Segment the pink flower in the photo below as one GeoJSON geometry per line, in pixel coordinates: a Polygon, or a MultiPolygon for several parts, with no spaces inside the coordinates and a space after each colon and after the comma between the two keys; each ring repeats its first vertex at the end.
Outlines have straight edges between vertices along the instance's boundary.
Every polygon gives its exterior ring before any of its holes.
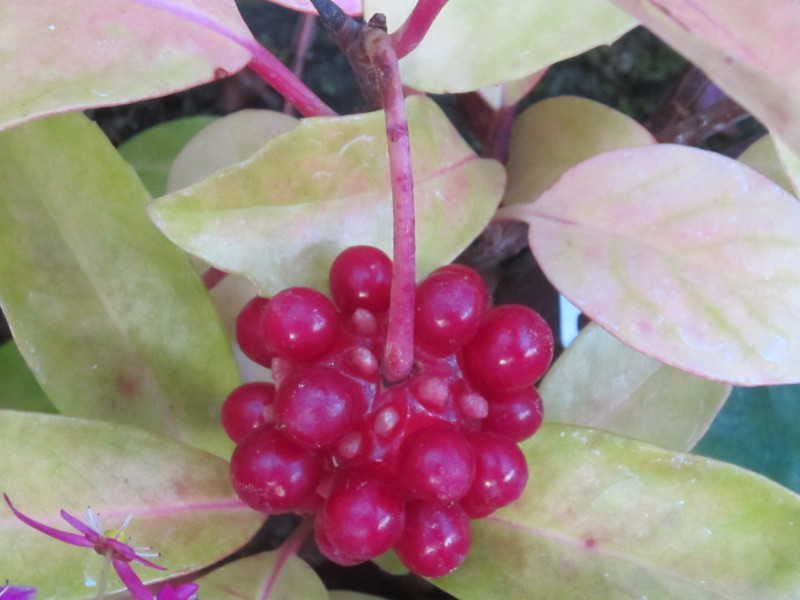
{"type": "Polygon", "coordinates": [[[158,593],[156,600],[192,600],[196,598],[195,593],[199,586],[193,583],[180,584],[177,588],[174,588],[169,584],[164,585],[158,593]]]}
{"type": "MultiPolygon", "coordinates": [[[[72,545],[91,548],[101,555],[109,559],[124,585],[138,600],[153,600],[153,596],[133,570],[130,563],[136,562],[161,571],[166,569],[147,560],[133,548],[119,540],[130,518],[129,516],[112,537],[108,537],[101,529],[95,514],[89,511],[88,515],[92,526],[86,524],[63,510],[60,511],[61,517],[80,533],[75,533],[59,530],[29,518],[14,507],[7,495],[3,494],[4,499],[16,517],[29,526],[47,535],[72,545]]],[[[4,596],[0,595],[0,600],[15,600],[32,598],[32,596],[4,596]]],[[[187,600],[188,596],[173,596],[174,600],[187,600]]],[[[171,599],[170,595],[164,598],[171,599]]]]}
{"type": "Polygon", "coordinates": [[[4,586],[0,587],[0,600],[33,600],[37,592],[36,588],[23,586],[11,586],[7,581],[4,586]]]}

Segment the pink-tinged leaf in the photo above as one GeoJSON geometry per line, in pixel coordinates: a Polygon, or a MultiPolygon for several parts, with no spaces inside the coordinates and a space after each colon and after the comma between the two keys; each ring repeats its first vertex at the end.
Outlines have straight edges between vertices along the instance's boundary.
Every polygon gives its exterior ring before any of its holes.
{"type": "MultiPolygon", "coordinates": [[[[272,3],[279,5],[298,11],[307,13],[316,14],[316,10],[310,0],[266,0],[272,3]]],[[[343,11],[352,16],[361,16],[363,13],[361,0],[335,0],[335,2],[343,11]]]]}
{"type": "Polygon", "coordinates": [[[634,120],[620,112],[596,102],[578,97],[563,96],[540,101],[524,111],[516,120],[513,127],[507,165],[508,181],[503,201],[504,205],[531,202],[554,183],[566,170],[583,160],[600,153],[619,148],[655,144],[656,140],[646,129],[634,120]]]}
{"type": "Polygon", "coordinates": [[[556,361],[538,387],[544,401],[546,421],[601,429],[678,451],[690,451],[707,430],[730,393],[731,386],[701,378],[666,365],[625,345],[595,324],[589,324],[556,361]]]}
{"type": "Polygon", "coordinates": [[[702,376],[743,386],[800,382],[800,204],[776,184],[738,162],[714,153],[676,145],[657,145],[611,151],[594,157],[570,169],[533,204],[509,206],[505,214],[530,223],[529,241],[537,259],[552,283],[588,316],[630,346],[665,363],[702,376]]]}
{"type": "MultiPolygon", "coordinates": [[[[151,559],[168,570],[161,572],[132,562],[133,569],[146,583],[185,574],[212,563],[243,545],[262,524],[265,516],[241,504],[230,485],[227,461],[167,438],[130,427],[73,418],[0,410],[0,488],[10,497],[17,509],[31,518],[61,530],[70,530],[59,514],[61,509],[80,518],[88,507],[100,515],[102,530],[118,528],[129,515],[133,515],[122,536],[137,548],[150,547],[160,555],[151,559]]],[[[4,502],[0,502],[0,528],[4,534],[0,550],[0,573],[14,574],[15,581],[23,581],[40,589],[38,599],[81,600],[96,596],[96,589],[87,586],[87,581],[98,580],[105,560],[91,548],[74,547],[37,531],[16,518],[4,502]]],[[[121,589],[122,585],[112,572],[108,594],[121,589]]]]}
{"type": "Polygon", "coordinates": [[[104,0],[98,3],[79,0],[4,0],[0,13],[0,129],[37,117],[82,108],[112,105],[163,95],[205,83],[239,71],[252,59],[248,48],[256,43],[232,0],[104,0]]]}
{"type": "Polygon", "coordinates": [[[797,58],[800,54],[800,13],[796,0],[772,0],[768,2],[753,2],[748,0],[611,0],[614,4],[627,11],[648,28],[699,67],[722,89],[748,109],[773,132],[779,134],[795,151],[800,152],[800,71],[797,67],[797,58]]]}
{"type": "MultiPolygon", "coordinates": [[[[612,42],[634,26],[634,20],[605,0],[541,0],[521,2],[517,0],[452,0],[445,5],[418,47],[399,61],[404,84],[419,90],[436,93],[465,92],[522,78],[538,72],[556,62],[581,53],[593,47],[612,42]]],[[[416,0],[364,0],[364,14],[385,13],[390,32],[398,29],[416,4],[416,0]]]]}
{"type": "Polygon", "coordinates": [[[679,453],[597,431],[547,423],[523,446],[531,473],[527,487],[520,500],[486,518],[472,522],[472,547],[464,564],[452,574],[434,583],[462,600],[502,599],[605,600],[792,600],[800,593],[800,497],[767,479],[740,468],[706,458],[679,453]]]}
{"type": "Polygon", "coordinates": [[[144,210],[148,197],[139,179],[95,124],[79,113],[36,120],[0,133],[0,301],[19,348],[48,398],[62,414],[109,420],[147,428],[222,455],[229,455],[232,446],[219,425],[219,409],[228,392],[239,383],[235,362],[206,289],[181,252],[155,228],[144,210]]]}
{"type": "MultiPolygon", "coordinates": [[[[344,117],[304,119],[294,130],[268,142],[256,155],[193,186],[154,200],[149,212],[159,228],[179,246],[222,270],[246,275],[255,283],[261,294],[269,297],[285,287],[304,285],[327,291],[329,266],[341,250],[355,244],[372,244],[392,254],[392,209],[384,115],[381,111],[344,117]]],[[[433,101],[420,95],[407,98],[417,214],[417,268],[420,277],[457,256],[482,230],[494,214],[505,183],[505,172],[498,162],[477,157],[433,101]]]]}
{"type": "Polygon", "coordinates": [[[296,556],[282,557],[280,551],[272,551],[236,561],[212,572],[198,580],[202,594],[202,600],[229,600],[233,599],[252,600],[327,600],[328,596],[323,583],[308,564],[296,556]]]}

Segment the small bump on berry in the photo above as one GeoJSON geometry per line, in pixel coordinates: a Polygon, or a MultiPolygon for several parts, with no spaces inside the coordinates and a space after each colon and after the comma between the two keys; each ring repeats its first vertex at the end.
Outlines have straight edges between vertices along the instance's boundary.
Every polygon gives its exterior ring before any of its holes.
{"type": "Polygon", "coordinates": [[[487,400],[479,394],[472,392],[467,392],[459,396],[457,400],[458,406],[462,414],[466,417],[476,419],[484,419],[488,414],[489,408],[487,400]]]}
{"type": "Polygon", "coordinates": [[[382,409],[377,413],[374,424],[374,431],[380,436],[388,436],[400,421],[400,416],[394,408],[390,406],[382,409]]]}
{"type": "Polygon", "coordinates": [[[358,347],[349,352],[348,359],[349,364],[353,366],[360,375],[365,378],[370,378],[378,373],[379,365],[377,357],[367,348],[363,347],[358,347]]]}
{"type": "Polygon", "coordinates": [[[353,328],[356,333],[363,336],[371,336],[378,332],[378,323],[374,314],[366,309],[360,308],[355,310],[350,319],[353,328]]]}
{"type": "Polygon", "coordinates": [[[416,384],[416,398],[424,405],[436,408],[441,408],[448,401],[450,394],[449,386],[446,381],[440,378],[432,377],[428,377],[423,379],[416,384]]]}

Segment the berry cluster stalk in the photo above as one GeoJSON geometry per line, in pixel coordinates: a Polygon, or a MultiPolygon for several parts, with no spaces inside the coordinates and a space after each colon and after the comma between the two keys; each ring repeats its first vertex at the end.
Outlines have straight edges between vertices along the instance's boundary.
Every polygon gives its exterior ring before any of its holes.
{"type": "Polygon", "coordinates": [[[393,271],[387,336],[383,364],[383,376],[390,382],[400,381],[409,375],[413,368],[415,285],[415,210],[408,123],[397,58],[391,38],[384,29],[367,25],[364,37],[364,48],[380,76],[380,87],[385,116],[393,205],[393,271]]]}
{"type": "Polygon", "coordinates": [[[448,0],[419,0],[406,20],[397,31],[392,34],[396,54],[398,58],[402,58],[416,48],[426,34],[435,19],[448,0]]]}

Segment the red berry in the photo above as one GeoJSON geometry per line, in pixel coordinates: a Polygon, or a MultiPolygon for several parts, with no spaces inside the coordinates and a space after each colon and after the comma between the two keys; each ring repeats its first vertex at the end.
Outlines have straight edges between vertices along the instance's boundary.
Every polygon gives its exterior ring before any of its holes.
{"type": "Polygon", "coordinates": [[[469,518],[458,504],[445,505],[418,500],[409,502],[406,506],[406,524],[403,532],[395,547],[396,553],[405,566],[415,573],[427,577],[441,577],[456,569],[465,559],[469,549],[470,541],[469,518]]]}
{"type": "Polygon", "coordinates": [[[285,435],[301,445],[309,447],[321,447],[332,443],[352,428],[354,419],[364,408],[364,402],[359,396],[360,392],[352,381],[334,369],[324,366],[314,366],[288,375],[278,386],[275,398],[275,417],[276,427],[285,435]]]}
{"type": "MultiPolygon", "coordinates": [[[[328,557],[336,563],[338,558],[343,556],[349,565],[354,560],[360,562],[370,559],[391,549],[399,538],[405,524],[405,508],[403,499],[389,483],[369,473],[363,474],[358,470],[353,470],[337,479],[324,506],[315,523],[315,531],[326,539],[329,551],[334,550],[328,557]]],[[[321,548],[324,554],[327,548],[321,548]]]]}
{"type": "Polygon", "coordinates": [[[522,441],[530,437],[538,430],[542,423],[544,414],[542,399],[535,387],[529,386],[518,390],[503,391],[487,396],[488,404],[488,414],[482,422],[481,430],[502,434],[516,442],[522,441]]]}
{"type": "Polygon", "coordinates": [[[321,293],[309,288],[297,287],[283,290],[274,296],[267,305],[262,316],[262,330],[270,351],[277,355],[299,361],[311,361],[325,354],[333,345],[339,330],[339,315],[333,303],[321,293]]]}
{"type": "Polygon", "coordinates": [[[389,306],[392,270],[392,260],[380,249],[369,246],[354,246],[347,249],[337,256],[330,269],[329,280],[332,298],[342,311],[349,314],[360,308],[376,314],[385,312],[389,306]]]}
{"type": "Polygon", "coordinates": [[[478,273],[466,266],[453,264],[438,269],[433,272],[417,286],[416,293],[415,326],[415,342],[417,346],[437,356],[444,356],[452,353],[471,339],[477,331],[482,318],[488,307],[489,297],[484,281],[478,273]]]}
{"type": "Polygon", "coordinates": [[[397,475],[413,497],[432,501],[451,502],[459,499],[469,490],[474,474],[474,458],[472,449],[466,438],[453,427],[445,425],[436,425],[416,431],[407,437],[401,446],[398,456],[397,475]]]}
{"type": "Polygon", "coordinates": [[[232,441],[239,443],[254,429],[272,420],[272,408],[275,392],[275,388],[273,384],[265,382],[250,382],[242,385],[232,391],[223,404],[221,412],[221,419],[223,427],[232,441]]]}
{"type": "Polygon", "coordinates": [[[475,518],[486,516],[495,510],[516,500],[522,493],[528,478],[527,462],[523,453],[515,443],[504,436],[493,433],[480,432],[472,437],[476,459],[475,477],[469,490],[460,503],[470,517],[475,518]]]}
{"type": "Polygon", "coordinates": [[[235,324],[236,339],[243,353],[254,362],[266,367],[270,367],[274,354],[268,349],[267,344],[261,325],[261,319],[269,301],[267,298],[256,296],[246,303],[238,315],[235,324]]]}
{"type": "Polygon", "coordinates": [[[465,374],[473,385],[487,394],[501,390],[516,390],[531,385],[541,378],[552,361],[554,345],[553,336],[545,320],[537,313],[526,306],[510,304],[495,307],[486,313],[477,333],[462,351],[462,362],[465,374]]]}
{"type": "Polygon", "coordinates": [[[312,450],[300,447],[270,427],[263,427],[252,432],[236,448],[232,456],[230,470],[233,487],[241,500],[256,510],[270,513],[291,511],[299,507],[311,498],[323,475],[323,461],[321,456],[312,450]]]}

